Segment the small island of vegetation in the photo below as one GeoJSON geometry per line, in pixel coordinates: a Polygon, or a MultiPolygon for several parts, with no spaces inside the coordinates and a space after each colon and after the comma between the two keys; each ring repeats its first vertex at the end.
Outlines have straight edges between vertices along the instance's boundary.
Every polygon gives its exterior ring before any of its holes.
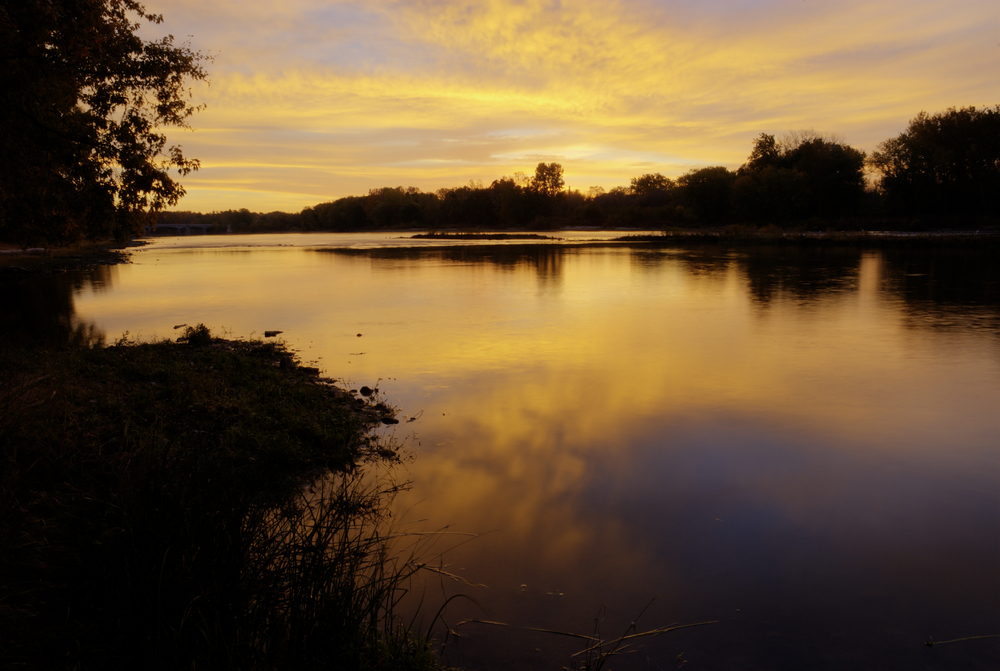
{"type": "Polygon", "coordinates": [[[410,237],[414,239],[457,240],[475,240],[482,241],[505,240],[556,240],[559,238],[532,233],[500,233],[466,232],[432,231],[427,233],[417,234],[410,237]]]}

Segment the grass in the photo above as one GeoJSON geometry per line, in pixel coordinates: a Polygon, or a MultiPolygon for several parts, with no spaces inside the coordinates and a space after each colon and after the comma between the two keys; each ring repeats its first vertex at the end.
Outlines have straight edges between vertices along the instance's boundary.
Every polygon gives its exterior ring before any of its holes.
{"type": "Polygon", "coordinates": [[[658,636],[682,629],[717,624],[716,620],[685,624],[674,624],[640,632],[637,628],[637,623],[655,599],[654,597],[639,613],[620,636],[613,638],[605,638],[600,631],[607,609],[602,605],[594,622],[593,634],[584,634],[532,627],[522,627],[501,622],[473,619],[457,623],[456,627],[471,624],[482,624],[501,627],[512,627],[525,630],[579,639],[585,642],[584,647],[572,656],[572,663],[567,667],[563,667],[569,671],[600,671],[607,664],[617,657],[635,652],[635,644],[637,640],[658,636]]]}
{"type": "Polygon", "coordinates": [[[129,342],[62,351],[3,348],[0,361],[0,567],[0,666],[13,668],[290,669],[429,669],[437,666],[428,638],[402,627],[392,610],[421,564],[416,556],[389,554],[398,536],[389,523],[389,504],[398,487],[382,467],[398,461],[397,446],[372,430],[392,420],[392,411],[376,398],[359,398],[299,366],[279,344],[217,340],[201,324],[185,332],[186,344],[129,342]]]}

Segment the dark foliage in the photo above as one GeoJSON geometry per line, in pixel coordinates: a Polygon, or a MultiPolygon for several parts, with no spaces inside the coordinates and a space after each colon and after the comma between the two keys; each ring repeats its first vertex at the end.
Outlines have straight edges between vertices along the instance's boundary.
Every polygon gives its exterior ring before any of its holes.
{"type": "Polygon", "coordinates": [[[883,174],[878,186],[865,184],[866,153],[831,137],[809,132],[792,133],[781,139],[763,133],[755,139],[746,163],[734,172],[721,165],[695,169],[674,181],[657,172],[633,177],[628,187],[591,187],[586,195],[566,188],[560,163],[539,163],[532,177],[519,172],[496,180],[486,187],[479,182],[426,194],[414,187],[374,188],[367,196],[349,197],[307,208],[299,214],[260,214],[242,210],[207,214],[163,213],[160,220],[176,223],[213,223],[213,232],[245,232],[298,230],[355,231],[401,228],[489,230],[511,228],[549,230],[570,226],[628,227],[658,230],[716,228],[737,223],[770,230],[931,230],[941,227],[969,227],[969,214],[995,218],[1000,184],[1000,108],[951,110],[934,116],[920,114],[905,134],[883,143],[866,164],[883,174]]]}
{"type": "Polygon", "coordinates": [[[175,46],[172,37],[146,42],[135,33],[142,22],[159,23],[163,17],[149,13],[136,0],[3,0],[0,9],[0,150],[5,159],[0,170],[0,238],[22,242],[58,242],[83,236],[125,238],[142,229],[145,214],[177,203],[185,191],[167,172],[175,168],[182,177],[198,167],[198,162],[184,156],[179,146],[167,146],[161,127],[186,127],[188,118],[199,108],[189,101],[188,81],[205,79],[204,57],[187,46],[175,46]]]}
{"type": "Polygon", "coordinates": [[[678,183],[684,190],[684,198],[697,213],[700,219],[711,224],[721,223],[729,219],[731,214],[732,189],[736,175],[723,166],[704,168],[692,171],[680,177],[678,183]]]}
{"type": "Polygon", "coordinates": [[[974,107],[954,108],[932,115],[922,112],[911,121],[906,131],[880,144],[869,160],[869,165],[882,176],[878,183],[890,212],[909,215],[932,213],[941,216],[997,216],[997,200],[1000,195],[1000,105],[978,109],[974,107]]]}
{"type": "Polygon", "coordinates": [[[563,169],[561,165],[557,163],[547,163],[538,163],[531,185],[533,189],[547,196],[551,197],[561,192],[564,186],[563,169]]]}
{"type": "Polygon", "coordinates": [[[772,135],[760,134],[747,161],[737,172],[738,178],[735,184],[735,203],[737,219],[748,221],[774,221],[781,223],[813,217],[831,219],[856,215],[860,210],[865,192],[864,169],[865,153],[840,142],[811,133],[794,134],[779,142],[772,135]]]}

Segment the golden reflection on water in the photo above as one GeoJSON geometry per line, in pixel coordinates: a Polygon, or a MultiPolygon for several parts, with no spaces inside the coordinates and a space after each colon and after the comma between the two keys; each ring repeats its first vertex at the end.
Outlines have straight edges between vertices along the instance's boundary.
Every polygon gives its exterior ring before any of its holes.
{"type": "Polygon", "coordinates": [[[364,384],[391,377],[381,388],[399,396],[404,414],[446,415],[453,426],[461,421],[496,445],[525,455],[549,451],[553,435],[572,450],[603,450],[619,442],[628,444],[643,423],[726,412],[844,437],[881,436],[879,447],[893,450],[892,439],[899,431],[951,432],[938,421],[942,415],[956,421],[987,412],[997,368],[996,351],[976,333],[937,338],[908,329],[896,298],[881,292],[881,260],[875,253],[861,257],[846,288],[812,299],[780,294],[763,306],[747,301],[747,279],[737,256],[702,257],[673,252],[650,256],[625,250],[573,251],[510,263],[448,261],[433,252],[417,261],[322,253],[301,249],[152,251],[138,253],[135,265],[112,269],[114,291],[78,296],[77,311],[83,318],[93,312],[110,339],[127,330],[143,337],[174,337],[173,324],[202,322],[241,337],[276,328],[308,360],[318,359],[328,375],[364,384]]]}
{"type": "Polygon", "coordinates": [[[995,436],[1000,434],[1000,356],[995,333],[987,328],[917,329],[904,292],[889,290],[900,274],[879,253],[831,255],[801,263],[719,250],[643,252],[619,248],[601,249],[339,253],[296,249],[173,251],[155,248],[137,253],[135,265],[118,267],[111,291],[78,296],[77,309],[112,337],[126,329],[145,337],[174,335],[171,325],[203,323],[242,337],[277,328],[302,357],[357,386],[376,383],[405,416],[420,418],[397,429],[416,457],[407,469],[415,488],[400,500],[405,519],[486,535],[445,554],[468,579],[491,585],[483,598],[496,617],[519,618],[531,626],[584,627],[605,599],[638,609],[649,594],[664,594],[677,610],[669,618],[720,617],[716,609],[755,603],[764,587],[794,601],[788,576],[801,575],[812,590],[833,571],[852,571],[889,584],[923,566],[937,567],[940,553],[912,540],[922,532],[911,516],[964,515],[973,529],[989,528],[995,513],[979,505],[997,496],[995,436]]]}

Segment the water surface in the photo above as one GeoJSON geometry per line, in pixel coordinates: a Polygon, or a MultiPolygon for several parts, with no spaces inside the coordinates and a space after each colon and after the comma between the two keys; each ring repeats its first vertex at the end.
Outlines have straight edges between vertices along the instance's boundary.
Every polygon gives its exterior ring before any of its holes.
{"type": "MultiPolygon", "coordinates": [[[[641,640],[633,654],[616,660],[611,668],[703,669],[998,668],[998,639],[926,647],[922,641],[1000,633],[1000,277],[996,259],[971,252],[864,252],[856,250],[652,249],[533,244],[448,247],[373,234],[162,239],[135,254],[134,263],[60,285],[61,320],[101,331],[107,336],[175,337],[174,325],[200,323],[245,338],[276,328],[302,358],[352,386],[377,385],[408,420],[395,431],[414,456],[403,474],[414,487],[397,502],[404,529],[470,532],[478,538],[443,535],[431,549],[471,585],[439,577],[423,587],[431,604],[458,592],[476,601],[454,601],[444,613],[455,633],[445,649],[448,663],[470,669],[562,668],[583,645],[575,638],[463,621],[469,618],[578,633],[624,634],[639,612],[638,630],[711,620],[716,623],[641,640]]],[[[608,234],[578,231],[573,238],[608,238],[608,234]]]]}

